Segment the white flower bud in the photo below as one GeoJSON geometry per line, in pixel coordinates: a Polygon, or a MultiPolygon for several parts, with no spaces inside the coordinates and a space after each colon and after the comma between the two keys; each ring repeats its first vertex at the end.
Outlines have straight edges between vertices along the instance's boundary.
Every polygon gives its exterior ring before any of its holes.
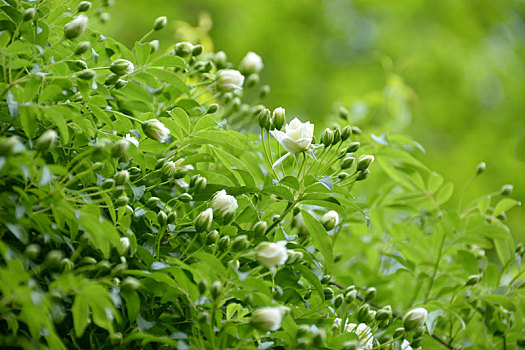
{"type": "Polygon", "coordinates": [[[210,207],[202,212],[196,217],[194,225],[197,232],[203,232],[208,231],[211,227],[211,226],[213,219],[213,211],[210,207]]]}
{"type": "Polygon", "coordinates": [[[128,237],[121,237],[120,240],[121,244],[122,252],[127,252],[130,246],[130,241],[128,237]]]}
{"type": "Polygon", "coordinates": [[[217,85],[218,90],[222,92],[233,92],[241,89],[244,81],[244,77],[239,71],[230,69],[225,69],[218,72],[216,77],[217,85]]]}
{"type": "Polygon", "coordinates": [[[133,63],[127,60],[123,59],[118,59],[111,63],[110,67],[110,71],[117,75],[121,76],[124,75],[132,73],[134,71],[134,67],[133,63]]]}
{"type": "Polygon", "coordinates": [[[50,150],[54,147],[56,143],[58,138],[58,134],[53,130],[48,130],[42,134],[38,139],[36,143],[36,148],[41,151],[46,151],[50,150]]]}
{"type": "Polygon", "coordinates": [[[409,311],[403,318],[403,325],[406,331],[411,332],[409,331],[415,330],[419,328],[424,324],[426,320],[428,315],[428,311],[424,308],[416,308],[409,311]]]}
{"type": "Polygon", "coordinates": [[[88,18],[82,15],[80,15],[65,25],[64,30],[64,35],[66,39],[73,39],[78,37],[82,35],[86,28],[88,22],[88,18]]]}
{"type": "Polygon", "coordinates": [[[281,241],[276,243],[270,242],[264,242],[259,245],[256,250],[256,257],[259,262],[263,265],[273,270],[276,266],[281,266],[287,261],[288,257],[288,251],[286,248],[287,241],[281,241]]]}
{"type": "Polygon", "coordinates": [[[253,52],[248,52],[244,58],[242,60],[239,67],[241,72],[246,75],[249,75],[255,73],[259,73],[263,68],[264,67],[263,62],[260,56],[253,52]]]}
{"type": "Polygon", "coordinates": [[[158,120],[154,119],[151,119],[143,123],[142,127],[145,134],[151,138],[152,138],[163,143],[170,133],[170,130],[165,127],[163,123],[158,120]]]}
{"type": "Polygon", "coordinates": [[[321,222],[325,229],[328,231],[332,230],[338,223],[339,221],[339,215],[336,211],[332,210],[324,214],[321,220],[321,222]]]}
{"type": "Polygon", "coordinates": [[[215,194],[210,204],[211,208],[216,212],[218,217],[222,217],[226,213],[234,212],[238,207],[236,199],[232,196],[227,194],[225,190],[221,190],[215,194]]]}
{"type": "Polygon", "coordinates": [[[278,307],[261,307],[254,311],[253,317],[251,322],[253,326],[259,330],[264,331],[273,331],[278,330],[281,326],[283,315],[282,310],[278,307]]]}
{"type": "Polygon", "coordinates": [[[154,23],[153,27],[154,31],[158,31],[164,28],[167,24],[167,17],[163,16],[162,17],[158,17],[154,22],[154,23]]]}
{"type": "Polygon", "coordinates": [[[281,107],[277,107],[273,112],[272,119],[272,124],[275,129],[280,130],[281,130],[284,125],[286,120],[286,116],[285,109],[281,107]]]}
{"type": "Polygon", "coordinates": [[[364,155],[360,157],[359,158],[357,162],[357,171],[361,171],[367,169],[374,160],[374,156],[372,155],[364,155]]]}

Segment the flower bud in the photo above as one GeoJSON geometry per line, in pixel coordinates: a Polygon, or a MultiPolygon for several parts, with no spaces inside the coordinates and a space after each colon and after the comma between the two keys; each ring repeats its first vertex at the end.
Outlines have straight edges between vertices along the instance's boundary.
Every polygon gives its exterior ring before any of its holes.
{"type": "Polygon", "coordinates": [[[174,161],[166,161],[168,162],[164,162],[161,168],[161,173],[165,179],[173,178],[173,177],[178,167],[177,166],[174,161]]]}
{"type": "Polygon", "coordinates": [[[508,196],[512,194],[513,189],[513,185],[509,184],[503,185],[500,191],[500,194],[503,196],[508,196]]]}
{"type": "Polygon", "coordinates": [[[351,126],[348,125],[344,127],[341,132],[341,139],[343,142],[347,140],[351,135],[352,134],[352,130],[351,126]]]}
{"type": "Polygon", "coordinates": [[[36,9],[37,8],[31,7],[27,9],[26,9],[23,14],[23,21],[26,22],[32,20],[35,16],[37,12],[36,9]]]}
{"type": "Polygon", "coordinates": [[[334,136],[332,130],[331,130],[328,128],[326,128],[321,137],[321,143],[326,147],[327,147],[331,146],[334,140],[334,136]]]}
{"type": "Polygon", "coordinates": [[[118,197],[124,194],[125,194],[126,187],[124,186],[115,186],[113,193],[115,197],[118,197]]]}
{"type": "Polygon", "coordinates": [[[222,291],[222,285],[220,281],[214,281],[211,287],[210,292],[211,295],[213,299],[217,299],[220,295],[222,291]]]}
{"type": "Polygon", "coordinates": [[[48,151],[54,148],[58,138],[58,134],[53,130],[47,130],[39,137],[36,143],[36,147],[39,151],[44,152],[48,151]]]}
{"type": "Polygon", "coordinates": [[[52,250],[46,255],[45,259],[44,264],[49,268],[53,269],[57,267],[62,259],[64,258],[64,254],[62,251],[58,250],[52,250]]]}
{"type": "Polygon", "coordinates": [[[95,71],[90,69],[86,69],[76,73],[76,76],[80,79],[86,80],[90,80],[94,78],[96,75],[95,71]]]}
{"type": "Polygon", "coordinates": [[[259,75],[254,73],[254,74],[249,75],[246,79],[245,85],[247,88],[251,88],[259,84],[260,80],[260,79],[259,75]]]}
{"type": "Polygon", "coordinates": [[[250,243],[247,236],[245,235],[239,235],[234,238],[232,245],[233,250],[237,251],[241,251],[245,249],[249,246],[250,243]]]}
{"type": "Polygon", "coordinates": [[[202,279],[201,279],[198,284],[198,285],[199,292],[201,295],[205,293],[208,288],[208,285],[206,281],[202,279]]]}
{"type": "Polygon", "coordinates": [[[129,148],[129,141],[128,141],[124,139],[119,139],[112,147],[112,148],[111,152],[112,156],[118,158],[127,156],[127,152],[129,148]]]}
{"type": "Polygon", "coordinates": [[[150,53],[154,53],[157,52],[160,46],[160,44],[159,40],[153,40],[149,42],[150,48],[150,53]]]}
{"type": "Polygon", "coordinates": [[[189,170],[188,168],[184,167],[179,167],[177,168],[176,168],[173,174],[173,178],[176,179],[181,179],[185,177],[188,174],[189,170]]]}
{"type": "Polygon", "coordinates": [[[335,128],[333,132],[333,140],[332,145],[335,145],[341,142],[341,132],[340,128],[335,128]]]}
{"type": "Polygon", "coordinates": [[[151,119],[146,121],[142,124],[143,131],[147,136],[156,140],[160,142],[164,142],[170,134],[170,130],[165,127],[163,123],[155,119],[151,119]]]}
{"type": "Polygon", "coordinates": [[[269,129],[271,121],[270,118],[270,113],[269,109],[266,108],[260,112],[257,118],[258,118],[258,122],[261,128],[264,129],[269,129]]]}
{"type": "Polygon", "coordinates": [[[154,21],[153,28],[154,31],[158,31],[163,29],[167,24],[167,17],[163,16],[159,17],[154,21]]]}
{"type": "Polygon", "coordinates": [[[268,225],[265,221],[259,221],[255,223],[252,229],[257,236],[262,235],[266,232],[268,225]]]}
{"type": "Polygon", "coordinates": [[[274,331],[278,330],[281,326],[283,315],[281,309],[277,307],[262,307],[255,310],[251,322],[252,326],[257,329],[264,332],[270,331],[274,331]]]}
{"type": "Polygon", "coordinates": [[[191,53],[194,57],[198,56],[203,52],[203,48],[202,45],[197,45],[193,46],[191,53]]]}
{"type": "Polygon", "coordinates": [[[399,327],[394,330],[393,337],[395,338],[399,338],[405,333],[405,329],[403,327],[399,327]]]}
{"type": "Polygon", "coordinates": [[[416,308],[410,311],[402,318],[404,329],[409,332],[421,327],[425,323],[428,313],[426,309],[422,308],[416,308]]]}
{"type": "Polygon", "coordinates": [[[157,208],[158,205],[161,201],[161,199],[157,197],[153,196],[146,200],[145,206],[149,209],[153,209],[157,208]]]}
{"type": "Polygon", "coordinates": [[[344,158],[341,164],[341,169],[346,169],[351,168],[355,160],[355,158],[353,157],[347,157],[345,158],[344,158]]]}
{"type": "Polygon", "coordinates": [[[322,218],[321,219],[321,223],[327,231],[331,230],[338,224],[339,220],[339,215],[336,211],[332,210],[324,214],[322,218]]]}
{"type": "Polygon", "coordinates": [[[132,73],[134,71],[134,67],[133,63],[127,60],[123,59],[118,59],[114,61],[113,61],[110,66],[110,71],[119,76],[120,76],[132,73]]]}
{"type": "Polygon", "coordinates": [[[374,160],[374,156],[370,155],[363,155],[358,159],[357,163],[357,167],[356,171],[362,171],[368,168],[373,161],[374,160]]]}
{"type": "Polygon", "coordinates": [[[263,86],[262,86],[259,93],[259,97],[262,98],[266,97],[270,92],[270,87],[269,85],[265,85],[263,86]]]}
{"type": "Polygon", "coordinates": [[[263,62],[260,56],[253,52],[248,52],[244,58],[242,60],[239,67],[240,71],[245,75],[251,75],[249,74],[259,73],[263,68],[264,67],[263,62]]]}
{"type": "Polygon", "coordinates": [[[312,290],[308,290],[305,294],[303,298],[306,300],[310,299],[312,295],[312,290]]]}
{"type": "Polygon", "coordinates": [[[360,143],[358,142],[354,142],[350,143],[347,149],[347,153],[352,153],[356,152],[359,148],[360,147],[360,143]]]}
{"type": "Polygon", "coordinates": [[[465,285],[468,286],[476,285],[481,280],[482,276],[478,274],[479,275],[473,275],[469,276],[467,280],[465,285]]]}
{"type": "Polygon", "coordinates": [[[193,45],[191,43],[187,42],[180,42],[176,44],[174,48],[175,54],[180,57],[185,57],[191,54],[193,49],[193,45]]]}
{"type": "Polygon", "coordinates": [[[287,264],[293,264],[298,261],[300,261],[304,258],[304,254],[301,252],[299,251],[289,250],[287,251],[288,257],[287,264]]]}
{"type": "Polygon", "coordinates": [[[118,90],[123,88],[127,85],[128,81],[120,79],[118,79],[114,86],[116,90],[117,89],[118,90]]]}
{"type": "Polygon", "coordinates": [[[273,124],[274,129],[281,130],[283,127],[286,121],[286,116],[285,109],[281,107],[277,107],[273,112],[272,118],[273,124]]]}
{"type": "Polygon", "coordinates": [[[91,2],[87,1],[81,1],[78,6],[77,11],[80,12],[84,12],[88,11],[91,7],[91,2]]]}
{"type": "Polygon", "coordinates": [[[357,320],[361,323],[366,323],[369,317],[370,305],[365,303],[360,307],[359,308],[357,312],[357,320]]]}
{"type": "Polygon", "coordinates": [[[213,230],[209,232],[206,237],[206,242],[209,244],[217,242],[217,241],[219,238],[219,233],[217,230],[213,230]]]}
{"type": "Polygon", "coordinates": [[[233,92],[237,90],[241,90],[244,81],[244,77],[239,71],[230,69],[225,69],[218,72],[216,78],[217,87],[220,92],[233,92]]]}
{"type": "Polygon", "coordinates": [[[330,275],[325,275],[321,278],[320,282],[323,284],[327,284],[328,283],[332,280],[332,276],[330,275]]]}
{"type": "Polygon", "coordinates": [[[226,66],[227,62],[227,56],[224,51],[220,51],[216,53],[214,57],[214,61],[218,69],[224,68],[226,66]]]}
{"type": "Polygon", "coordinates": [[[170,224],[175,224],[175,223],[177,219],[177,215],[176,211],[173,210],[168,214],[167,221],[170,224]]]}
{"type": "Polygon", "coordinates": [[[196,218],[194,224],[195,228],[197,232],[208,232],[211,227],[213,219],[213,211],[210,207],[199,214],[196,218]]]}
{"type": "Polygon", "coordinates": [[[392,316],[392,311],[390,306],[386,306],[377,311],[375,318],[378,321],[382,321],[389,320],[392,316]]]}
{"type": "Polygon", "coordinates": [[[340,107],[338,113],[339,117],[344,120],[348,120],[349,112],[346,108],[342,107],[340,107]]]}
{"type": "Polygon", "coordinates": [[[18,136],[12,136],[12,137],[0,139],[0,155],[6,156],[13,155],[20,153],[24,148],[23,144],[20,142],[18,136]]]}
{"type": "Polygon", "coordinates": [[[128,171],[127,170],[123,170],[118,172],[117,172],[114,177],[115,183],[117,185],[124,185],[128,183],[129,181],[130,176],[128,171]]]}
{"type": "Polygon", "coordinates": [[[128,237],[122,237],[120,238],[121,246],[121,252],[125,253],[126,252],[127,252],[130,247],[130,241],[128,237]]]}
{"type": "Polygon", "coordinates": [[[88,18],[82,15],[80,15],[65,25],[64,30],[64,35],[66,39],[74,39],[82,35],[86,28],[88,22],[88,18]]]}
{"type": "Polygon", "coordinates": [[[127,276],[129,277],[124,278],[120,285],[121,289],[125,291],[130,291],[137,290],[141,285],[140,281],[137,279],[133,277],[127,276]]]}
{"type": "Polygon", "coordinates": [[[219,108],[219,105],[217,104],[212,104],[208,107],[207,112],[207,114],[213,114],[217,112],[219,108]]]}
{"type": "Polygon", "coordinates": [[[482,162],[478,164],[476,168],[476,175],[479,175],[483,173],[486,169],[486,163],[484,162],[482,162]]]}
{"type": "Polygon", "coordinates": [[[334,291],[330,288],[329,287],[325,287],[323,290],[324,295],[324,299],[326,300],[330,300],[332,299],[334,295],[334,291]]]}
{"type": "Polygon", "coordinates": [[[315,346],[313,347],[318,349],[322,348],[322,346],[325,340],[325,332],[322,330],[317,330],[313,335],[312,340],[312,345],[315,346]]]}
{"type": "Polygon", "coordinates": [[[60,261],[60,270],[65,273],[67,273],[74,269],[74,264],[70,259],[66,258],[65,258],[60,261]]]}
{"type": "Polygon", "coordinates": [[[168,215],[162,210],[160,210],[157,215],[157,219],[159,223],[159,225],[163,227],[164,226],[168,223],[168,215]]]}
{"type": "Polygon", "coordinates": [[[35,260],[39,256],[41,248],[40,247],[38,244],[30,244],[25,248],[24,253],[24,255],[28,258],[32,260],[35,260]]]}
{"type": "Polygon", "coordinates": [[[75,49],[74,54],[75,55],[81,55],[87,51],[91,46],[90,42],[88,41],[83,41],[79,43],[75,49]]]}
{"type": "Polygon", "coordinates": [[[114,203],[116,207],[121,207],[127,205],[129,202],[129,198],[124,194],[120,196],[119,196],[115,202],[116,203],[114,203]]]}
{"type": "Polygon", "coordinates": [[[207,185],[207,180],[205,177],[199,176],[199,178],[195,181],[195,185],[194,189],[195,193],[199,193],[204,191],[206,189],[207,185]]]}
{"type": "Polygon", "coordinates": [[[344,300],[344,296],[341,294],[339,294],[339,296],[338,294],[334,300],[334,307],[337,308],[343,304],[344,300]]]}
{"type": "Polygon", "coordinates": [[[376,288],[372,287],[370,288],[369,288],[365,291],[364,300],[367,301],[373,300],[377,294],[377,292],[376,288]]]}
{"type": "Polygon", "coordinates": [[[352,290],[345,293],[345,295],[344,300],[346,304],[352,304],[356,299],[357,295],[357,291],[356,290],[352,290]]]}
{"type": "Polygon", "coordinates": [[[230,237],[226,235],[220,238],[218,244],[219,242],[219,249],[223,251],[227,251],[230,247],[231,241],[230,237]]]}
{"type": "Polygon", "coordinates": [[[356,181],[361,181],[367,179],[370,174],[370,173],[369,169],[365,169],[365,170],[358,172],[356,177],[356,181]]]}
{"type": "Polygon", "coordinates": [[[344,343],[343,342],[342,350],[359,350],[363,349],[361,345],[360,341],[356,340],[351,340],[344,343]]]}
{"type": "Polygon", "coordinates": [[[178,200],[184,203],[187,203],[193,200],[193,198],[190,194],[186,193],[182,193],[178,198],[178,200]]]}
{"type": "Polygon", "coordinates": [[[117,75],[111,74],[105,79],[104,84],[105,85],[107,86],[116,84],[118,82],[119,78],[117,75]]]}

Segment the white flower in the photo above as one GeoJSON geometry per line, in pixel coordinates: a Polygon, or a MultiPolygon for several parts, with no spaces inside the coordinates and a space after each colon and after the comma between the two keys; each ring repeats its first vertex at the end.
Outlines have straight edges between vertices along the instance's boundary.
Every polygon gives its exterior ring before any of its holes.
{"type": "Polygon", "coordinates": [[[225,92],[233,92],[237,90],[241,89],[244,81],[244,77],[239,71],[230,69],[225,69],[217,72],[217,86],[220,91],[225,92]]]}
{"type": "Polygon", "coordinates": [[[242,60],[240,64],[240,71],[248,75],[255,73],[259,73],[263,68],[264,67],[263,62],[260,56],[253,52],[248,52],[244,58],[242,60]]]}
{"type": "Polygon", "coordinates": [[[278,307],[262,307],[255,310],[253,316],[252,320],[252,324],[258,329],[262,331],[273,331],[278,330],[281,326],[283,315],[282,309],[278,307]]]}
{"type": "MultiPolygon", "coordinates": [[[[367,324],[361,323],[358,325],[354,323],[347,323],[344,330],[347,332],[355,333],[358,337],[360,342],[364,349],[371,349],[374,347],[373,343],[374,339],[371,328],[366,325],[367,324]]],[[[342,321],[339,317],[334,320],[334,324],[338,327],[340,327],[342,321]]]]}
{"type": "Polygon", "coordinates": [[[405,339],[404,338],[401,344],[401,350],[413,350],[413,349],[410,345],[409,341],[408,341],[405,339]]]}
{"type": "Polygon", "coordinates": [[[156,119],[151,119],[146,121],[145,121],[142,126],[145,134],[150,137],[158,141],[163,142],[164,142],[170,133],[169,129],[165,127],[163,123],[156,119]]]}
{"type": "Polygon", "coordinates": [[[288,251],[286,248],[287,241],[280,241],[276,243],[270,242],[264,242],[259,245],[256,250],[256,257],[259,262],[263,265],[273,270],[274,270],[276,266],[281,266],[287,261],[288,257],[288,251]]]}
{"type": "Polygon", "coordinates": [[[221,190],[215,194],[210,204],[210,205],[216,213],[221,213],[221,215],[227,212],[235,211],[238,207],[236,199],[232,196],[227,194],[225,190],[221,190]]]}
{"type": "Polygon", "coordinates": [[[123,252],[125,252],[129,249],[130,245],[130,241],[128,237],[121,237],[120,239],[121,245],[123,252]]]}
{"type": "Polygon", "coordinates": [[[133,136],[129,135],[131,134],[126,134],[124,139],[133,144],[137,147],[139,146],[139,142],[138,139],[133,136]]]}
{"type": "Polygon", "coordinates": [[[289,153],[279,159],[273,166],[274,168],[280,164],[288,156],[306,150],[310,147],[313,137],[314,129],[314,125],[309,122],[303,123],[297,118],[294,118],[289,124],[285,125],[285,132],[275,130],[269,131],[272,135],[283,147],[289,153]]]}

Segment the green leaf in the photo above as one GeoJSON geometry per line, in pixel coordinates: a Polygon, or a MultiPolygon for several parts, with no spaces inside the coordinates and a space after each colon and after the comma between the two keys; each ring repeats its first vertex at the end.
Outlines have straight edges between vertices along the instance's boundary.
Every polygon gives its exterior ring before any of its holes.
{"type": "Polygon", "coordinates": [[[303,277],[315,288],[321,299],[322,300],[324,300],[324,294],[322,285],[319,279],[310,269],[305,266],[300,264],[296,264],[295,266],[294,264],[295,269],[299,271],[300,272],[302,277],[303,277]]]}
{"type": "Polygon", "coordinates": [[[147,72],[168,83],[179,90],[183,93],[189,96],[190,95],[190,91],[188,87],[181,79],[178,75],[172,72],[163,69],[155,68],[147,68],[147,72]]]}
{"type": "Polygon", "coordinates": [[[137,59],[137,63],[141,66],[142,66],[147,62],[150,55],[151,47],[149,43],[142,43],[136,42],[135,45],[135,54],[137,59]]]}
{"type": "Polygon", "coordinates": [[[517,205],[521,205],[522,204],[518,201],[511,198],[502,198],[496,205],[494,209],[493,216],[495,216],[496,217],[512,208],[513,207],[517,205]]]}
{"type": "Polygon", "coordinates": [[[309,212],[305,210],[301,210],[302,215],[311,238],[314,246],[320,251],[324,258],[324,268],[326,274],[330,274],[332,270],[334,257],[333,256],[333,250],[330,238],[325,229],[318,220],[313,217],[309,212]]]}
{"type": "Polygon", "coordinates": [[[282,179],[281,179],[280,183],[296,190],[300,190],[300,186],[299,182],[296,177],[292,176],[287,176],[282,179]]]}
{"type": "Polygon", "coordinates": [[[88,323],[89,319],[89,307],[86,299],[84,294],[77,294],[77,295],[71,309],[72,311],[75,333],[77,337],[81,337],[88,323]]]}
{"type": "Polygon", "coordinates": [[[181,68],[185,67],[185,63],[183,59],[179,57],[172,55],[165,55],[155,60],[150,64],[153,66],[164,67],[168,67],[181,68]]]}
{"type": "Polygon", "coordinates": [[[173,110],[171,114],[173,118],[173,119],[177,124],[182,129],[188,134],[190,131],[190,121],[188,116],[186,112],[181,108],[178,107],[174,109],[173,110]]]}
{"type": "Polygon", "coordinates": [[[261,192],[262,193],[275,195],[289,201],[293,201],[294,199],[293,195],[286,187],[282,186],[269,186],[262,189],[261,192]]]}
{"type": "Polygon", "coordinates": [[[452,195],[454,190],[454,186],[453,183],[449,182],[443,186],[438,192],[436,196],[436,199],[439,204],[442,204],[446,202],[450,199],[452,195]]]}

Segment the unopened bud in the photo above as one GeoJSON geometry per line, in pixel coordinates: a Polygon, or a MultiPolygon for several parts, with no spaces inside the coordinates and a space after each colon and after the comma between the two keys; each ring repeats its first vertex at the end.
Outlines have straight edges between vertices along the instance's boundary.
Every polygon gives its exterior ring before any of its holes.
{"type": "Polygon", "coordinates": [[[328,128],[326,128],[321,137],[321,143],[326,147],[327,147],[331,146],[334,140],[334,136],[332,130],[331,130],[328,128]]]}
{"type": "Polygon", "coordinates": [[[155,209],[161,201],[161,199],[157,197],[153,196],[146,200],[145,206],[150,209],[155,209]]]}
{"type": "Polygon", "coordinates": [[[178,200],[184,203],[188,203],[193,200],[193,198],[190,194],[186,193],[182,193],[178,198],[178,200]]]}
{"type": "Polygon", "coordinates": [[[269,129],[270,125],[270,113],[269,109],[265,108],[264,110],[259,113],[258,118],[258,122],[261,128],[265,129],[269,129]]]}
{"type": "Polygon", "coordinates": [[[469,276],[467,280],[465,285],[467,286],[471,286],[477,284],[481,280],[482,276],[478,274],[479,275],[473,275],[469,276]]]}
{"type": "Polygon", "coordinates": [[[175,224],[175,223],[177,219],[177,215],[176,211],[173,210],[168,214],[167,221],[170,224],[175,224]]]}
{"type": "Polygon", "coordinates": [[[183,178],[188,174],[189,170],[188,168],[184,167],[179,167],[177,168],[176,168],[173,174],[173,178],[175,179],[179,179],[183,178]]]}
{"type": "Polygon", "coordinates": [[[390,306],[386,306],[377,311],[375,318],[378,321],[382,321],[389,320],[392,316],[392,311],[390,306]]]}
{"type": "Polygon", "coordinates": [[[241,251],[245,249],[249,246],[249,242],[250,243],[247,236],[245,235],[239,235],[234,238],[232,245],[233,250],[237,251],[241,251]]]}
{"type": "Polygon", "coordinates": [[[358,142],[354,142],[350,143],[347,149],[347,153],[352,153],[356,152],[359,148],[360,147],[360,143],[358,142]]]}
{"type": "Polygon", "coordinates": [[[352,290],[345,293],[345,295],[344,300],[346,304],[352,304],[356,299],[357,295],[357,291],[356,290],[352,290]]]}
{"type": "Polygon", "coordinates": [[[330,288],[329,287],[325,287],[323,290],[324,295],[324,299],[326,300],[330,300],[332,299],[334,295],[334,291],[330,288]]]}
{"type": "Polygon", "coordinates": [[[227,251],[230,247],[231,240],[229,236],[226,235],[226,236],[221,237],[219,240],[219,248],[223,251],[227,251]]]}
{"type": "Polygon", "coordinates": [[[346,169],[351,168],[355,161],[355,158],[353,157],[347,157],[345,158],[344,158],[341,164],[341,169],[346,169]]]}
{"type": "Polygon", "coordinates": [[[161,168],[161,173],[165,179],[173,178],[173,177],[177,168],[176,164],[172,161],[166,161],[168,162],[164,162],[161,168]]]}
{"type": "Polygon", "coordinates": [[[201,295],[205,293],[208,288],[208,285],[206,281],[204,280],[200,280],[198,284],[199,293],[201,294],[201,295]]]}
{"type": "Polygon", "coordinates": [[[52,250],[46,255],[44,263],[47,267],[53,269],[57,267],[62,259],[64,258],[64,254],[62,251],[58,250],[52,250]]]}
{"type": "Polygon", "coordinates": [[[113,157],[119,158],[121,157],[125,157],[129,148],[129,141],[128,141],[124,139],[120,139],[113,145],[111,153],[113,157]]]}
{"type": "Polygon", "coordinates": [[[214,59],[216,65],[218,69],[224,68],[226,66],[227,62],[227,56],[224,51],[220,51],[215,54],[214,59]]]}
{"type": "Polygon", "coordinates": [[[321,223],[326,230],[329,231],[331,230],[338,224],[339,220],[339,215],[336,211],[332,210],[324,214],[322,218],[321,219],[321,223]]]}
{"type": "Polygon", "coordinates": [[[27,246],[24,251],[24,255],[28,258],[32,260],[35,260],[39,256],[41,248],[40,247],[38,244],[31,244],[27,246]]]}
{"type": "Polygon", "coordinates": [[[349,113],[347,109],[343,107],[340,107],[339,110],[339,117],[345,120],[348,120],[349,113]]]}
{"type": "Polygon", "coordinates": [[[259,93],[259,97],[262,98],[266,97],[270,92],[270,86],[266,85],[265,85],[263,86],[262,86],[259,93]]]}
{"type": "Polygon", "coordinates": [[[365,303],[360,307],[359,308],[357,312],[357,320],[361,323],[366,323],[369,317],[370,305],[365,303]]]}
{"type": "Polygon", "coordinates": [[[356,177],[356,181],[362,181],[369,177],[370,173],[369,169],[365,169],[365,170],[358,172],[356,177]]]}
{"type": "Polygon", "coordinates": [[[159,40],[153,40],[149,42],[150,48],[150,53],[154,53],[159,50],[160,44],[159,40]]]}
{"type": "Polygon", "coordinates": [[[58,138],[58,134],[53,130],[47,130],[39,137],[36,143],[36,147],[39,151],[44,152],[53,149],[56,143],[58,138]]]}
{"type": "Polygon", "coordinates": [[[260,78],[258,74],[254,73],[255,74],[250,74],[246,79],[245,87],[250,88],[255,86],[260,83],[260,78]]]}
{"type": "Polygon", "coordinates": [[[335,128],[333,132],[333,140],[332,145],[335,145],[341,142],[341,132],[340,128],[335,128]]]}
{"type": "Polygon", "coordinates": [[[209,232],[206,237],[206,241],[208,244],[215,243],[219,238],[219,233],[217,230],[213,230],[209,232]]]}
{"type": "Polygon", "coordinates": [[[157,215],[157,219],[158,221],[160,226],[165,226],[168,222],[168,215],[162,210],[160,210],[157,215]]]}
{"type": "Polygon", "coordinates": [[[112,179],[106,179],[102,182],[101,187],[101,188],[106,190],[107,189],[111,189],[115,185],[115,181],[112,179]]]}
{"type": "Polygon", "coordinates": [[[399,338],[405,333],[405,329],[403,327],[399,327],[394,330],[393,337],[395,338],[399,338]]]}
{"type": "Polygon", "coordinates": [[[117,172],[114,177],[115,183],[117,185],[124,185],[128,183],[129,181],[130,176],[128,171],[127,170],[123,170],[118,172],[117,172]]]}
{"type": "Polygon", "coordinates": [[[512,194],[513,189],[513,185],[509,184],[503,185],[500,191],[500,194],[503,196],[508,196],[512,194]]]}
{"type": "Polygon", "coordinates": [[[129,196],[128,198],[125,194],[120,196],[119,196],[115,202],[115,206],[117,207],[121,207],[127,205],[129,202],[129,196]]]}
{"type": "Polygon", "coordinates": [[[339,294],[334,300],[334,307],[337,308],[343,304],[344,300],[344,298],[342,294],[339,294]]]}
{"type": "Polygon", "coordinates": [[[141,285],[140,281],[137,279],[133,277],[127,277],[121,282],[120,286],[122,290],[127,291],[132,291],[138,289],[141,285]]]}
{"type": "Polygon", "coordinates": [[[199,177],[195,182],[194,190],[196,194],[202,192],[206,189],[207,185],[207,180],[205,177],[199,176],[199,177]]]}
{"type": "Polygon", "coordinates": [[[357,340],[351,340],[344,343],[343,342],[342,350],[361,350],[362,348],[361,343],[357,340]]]}
{"type": "Polygon", "coordinates": [[[476,168],[476,175],[479,175],[483,173],[486,169],[486,163],[484,162],[482,162],[478,164],[476,168]]]}
{"type": "Polygon", "coordinates": [[[191,43],[187,42],[180,42],[176,44],[174,50],[175,50],[175,54],[180,57],[185,57],[191,54],[193,49],[193,45],[191,43]]]}
{"type": "Polygon", "coordinates": [[[74,39],[82,35],[86,28],[88,22],[88,18],[82,15],[80,15],[65,25],[64,30],[64,35],[66,39],[74,39]]]}
{"type": "Polygon", "coordinates": [[[126,252],[127,252],[130,247],[130,241],[128,237],[122,237],[120,238],[121,246],[121,252],[125,253],[126,252]]]}
{"type": "Polygon", "coordinates": [[[372,287],[370,288],[369,288],[365,291],[364,300],[367,301],[373,300],[377,294],[377,292],[376,288],[372,287]]]}
{"type": "Polygon", "coordinates": [[[259,222],[255,223],[252,229],[257,236],[262,235],[266,232],[268,225],[265,221],[257,221],[259,222]]]}
{"type": "Polygon", "coordinates": [[[284,108],[280,107],[277,107],[273,112],[272,118],[273,122],[273,125],[275,129],[280,130],[282,129],[286,121],[286,113],[284,108]]]}
{"type": "Polygon", "coordinates": [[[96,75],[95,71],[90,69],[86,69],[76,73],[76,76],[81,79],[85,80],[89,80],[93,79],[96,75]]]}
{"type": "Polygon", "coordinates": [[[153,27],[154,31],[158,31],[163,29],[167,24],[167,17],[163,16],[162,17],[158,17],[154,22],[153,27]]]}
{"type": "Polygon", "coordinates": [[[27,9],[26,9],[23,14],[23,21],[26,22],[32,20],[35,16],[37,12],[36,9],[37,8],[31,7],[27,9]]]}
{"type": "Polygon", "coordinates": [[[118,90],[124,88],[128,83],[128,81],[127,80],[119,79],[118,80],[115,84],[114,87],[118,90]]]}
{"type": "Polygon", "coordinates": [[[213,219],[213,211],[210,207],[199,214],[196,218],[194,224],[195,228],[197,232],[208,232],[211,227],[213,219]]]}
{"type": "Polygon", "coordinates": [[[327,284],[328,283],[332,280],[332,276],[330,275],[325,275],[321,278],[320,282],[323,284],[327,284]]]}
{"type": "Polygon", "coordinates": [[[81,55],[87,51],[91,46],[90,42],[88,41],[83,41],[79,43],[75,49],[74,54],[75,55],[81,55]]]}
{"type": "Polygon", "coordinates": [[[220,295],[222,291],[222,285],[220,281],[214,281],[212,285],[210,291],[210,293],[213,299],[217,299],[220,295]]]}
{"type": "Polygon", "coordinates": [[[416,308],[409,311],[403,318],[403,325],[405,330],[409,332],[417,329],[421,327],[425,323],[428,313],[426,309],[422,308],[416,308]]]}
{"type": "Polygon", "coordinates": [[[217,104],[212,104],[208,107],[207,112],[207,114],[213,114],[217,112],[219,108],[219,105],[217,104]]]}
{"type": "Polygon", "coordinates": [[[77,12],[84,12],[88,11],[91,7],[91,2],[87,1],[81,1],[78,6],[77,12]]]}
{"type": "Polygon", "coordinates": [[[363,155],[358,159],[357,164],[357,171],[362,171],[368,168],[373,161],[374,160],[374,156],[370,155],[363,155]]]}
{"type": "Polygon", "coordinates": [[[104,85],[109,86],[109,85],[113,85],[118,82],[119,78],[117,75],[113,74],[111,74],[105,79],[104,84],[104,85]]]}
{"type": "Polygon", "coordinates": [[[343,142],[347,140],[351,135],[352,134],[352,130],[351,126],[348,125],[344,127],[341,132],[341,139],[343,142]]]}
{"type": "Polygon", "coordinates": [[[134,71],[134,67],[133,63],[127,60],[123,59],[118,59],[114,61],[113,61],[110,66],[110,71],[119,76],[120,76],[132,73],[134,71]]]}
{"type": "Polygon", "coordinates": [[[191,56],[198,56],[203,52],[203,48],[202,45],[195,45],[192,50],[191,54],[193,55],[191,56]]]}

